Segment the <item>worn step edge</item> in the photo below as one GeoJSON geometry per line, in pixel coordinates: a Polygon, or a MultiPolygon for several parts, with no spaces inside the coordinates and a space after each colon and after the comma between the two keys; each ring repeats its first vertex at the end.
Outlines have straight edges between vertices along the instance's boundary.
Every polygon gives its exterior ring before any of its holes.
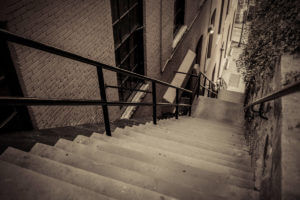
{"type": "Polygon", "coordinates": [[[113,200],[113,199],[78,186],[46,176],[41,174],[18,166],[4,161],[0,160],[0,199],[4,200],[8,199],[19,200],[31,200],[36,199],[59,200],[72,199],[76,200],[80,200],[84,199],[89,200],[101,199],[106,200],[113,200]]]}
{"type": "Polygon", "coordinates": [[[159,150],[147,147],[136,143],[126,142],[120,139],[113,137],[101,136],[94,132],[90,138],[83,136],[77,136],[74,141],[75,142],[83,144],[100,148],[104,151],[111,153],[117,154],[121,156],[127,157],[144,162],[150,163],[154,163],[159,166],[174,172],[176,174],[183,174],[190,177],[193,180],[202,182],[206,182],[211,179],[220,183],[223,183],[229,186],[231,185],[253,190],[253,181],[245,180],[228,174],[224,174],[219,172],[213,172],[203,169],[194,167],[187,164],[178,160],[170,159],[169,155],[165,155],[164,153],[159,150]]]}
{"type": "Polygon", "coordinates": [[[151,131],[144,128],[146,127],[135,126],[136,127],[126,127],[123,129],[134,130],[135,130],[142,133],[149,134],[156,137],[161,137],[165,139],[183,143],[183,144],[192,146],[204,149],[208,151],[212,151],[218,153],[219,153],[225,156],[231,156],[241,158],[245,158],[249,156],[250,155],[246,152],[225,144],[221,143],[217,146],[212,145],[210,140],[201,140],[192,136],[177,134],[177,132],[163,129],[160,129],[156,127],[151,128],[151,131]]]}
{"type": "Polygon", "coordinates": [[[224,122],[216,121],[214,120],[201,118],[185,116],[182,116],[177,119],[173,118],[165,121],[160,121],[163,123],[170,123],[168,122],[175,124],[179,122],[187,123],[196,122],[200,125],[204,125],[216,128],[216,129],[220,129],[234,132],[237,136],[242,135],[243,135],[242,133],[244,130],[244,125],[237,125],[229,123],[229,124],[224,122]]]}
{"type": "Polygon", "coordinates": [[[185,145],[180,143],[166,140],[161,138],[157,138],[150,135],[143,134],[135,131],[130,131],[122,129],[117,128],[114,132],[114,136],[117,137],[122,137],[126,139],[132,140],[144,143],[145,145],[149,145],[154,147],[175,153],[191,157],[196,159],[205,160],[205,161],[215,163],[219,165],[223,165],[240,171],[246,173],[250,173],[252,168],[248,165],[234,161],[225,160],[224,157],[221,156],[215,153],[210,152],[210,155],[206,155],[209,153],[207,152],[202,149],[185,145]]]}
{"type": "Polygon", "coordinates": [[[174,199],[165,195],[158,193],[139,187],[135,186],[119,181],[93,173],[77,168],[54,161],[49,159],[40,157],[35,155],[12,148],[8,148],[1,156],[1,160],[12,163],[21,167],[26,168],[51,177],[76,185],[80,187],[86,188],[95,192],[118,199],[129,199],[127,200],[136,199],[155,199],[160,200],[161,198],[170,199],[174,199]]]}
{"type": "Polygon", "coordinates": [[[154,125],[150,124],[152,125],[140,126],[134,126],[131,128],[140,127],[146,129],[152,129],[154,126],[154,129],[164,130],[166,131],[173,132],[173,131],[177,133],[175,134],[181,135],[186,137],[187,136],[200,140],[208,140],[208,141],[216,144],[220,144],[221,143],[238,150],[245,151],[247,152],[249,148],[247,148],[249,147],[245,144],[244,139],[240,138],[240,139],[235,138],[223,137],[216,137],[214,134],[214,132],[209,134],[203,134],[198,132],[194,130],[187,130],[183,131],[181,126],[177,128],[171,127],[167,127],[160,125],[154,125]]]}
{"type": "Polygon", "coordinates": [[[202,191],[202,186],[197,183],[192,182],[190,178],[181,174],[175,174],[164,168],[139,161],[126,157],[121,156],[103,151],[97,148],[76,143],[61,139],[58,142],[58,148],[61,148],[67,151],[82,155],[93,159],[98,162],[108,163],[108,164],[131,170],[135,171],[142,174],[159,178],[168,181],[182,184],[187,185],[193,188],[198,191],[202,191]],[[97,156],[100,154],[102,156],[97,156]]]}
{"type": "Polygon", "coordinates": [[[177,161],[190,166],[206,170],[213,172],[219,172],[223,173],[225,171],[224,170],[229,174],[238,178],[243,179],[243,180],[252,182],[252,174],[250,173],[239,170],[222,165],[207,161],[198,159],[169,151],[163,149],[150,146],[144,144],[138,141],[132,140],[132,138],[124,135],[119,137],[116,137],[117,134],[114,134],[114,138],[125,141],[123,142],[125,143],[129,143],[143,145],[145,149],[152,150],[153,152],[157,152],[175,161],[177,161]]]}
{"type": "Polygon", "coordinates": [[[141,125],[137,125],[140,127],[154,127],[152,126],[158,127],[162,129],[169,129],[182,132],[182,129],[184,129],[186,134],[195,133],[199,134],[203,136],[210,136],[217,137],[221,139],[229,139],[233,141],[240,141],[244,139],[244,135],[237,135],[233,132],[229,130],[223,129],[219,129],[205,125],[198,125],[196,126],[191,123],[181,122],[180,123],[180,119],[178,122],[170,123],[171,122],[159,123],[156,125],[150,124],[152,123],[148,123],[141,125]],[[198,131],[202,130],[201,131],[201,132],[198,131]]]}
{"type": "MultiPolygon", "coordinates": [[[[218,195],[231,199],[251,199],[253,198],[249,198],[254,195],[255,191],[237,187],[231,186],[232,185],[222,183],[217,181],[216,177],[208,180],[201,180],[205,178],[202,177],[198,177],[201,179],[193,179],[200,184],[201,182],[201,187],[202,191],[206,191],[208,196],[208,194],[210,194],[215,193],[213,192],[218,191],[218,195]],[[207,192],[210,191],[212,192],[207,192]]],[[[89,146],[92,145],[91,141],[95,141],[97,140],[93,139],[83,136],[77,136],[77,138],[73,141],[80,143],[82,140],[82,143],[89,146]]],[[[93,145],[97,146],[103,150],[115,149],[119,148],[115,146],[113,148],[111,144],[107,144],[107,146],[105,146],[110,148],[105,148],[104,144],[103,142],[102,145],[96,144],[93,145]]],[[[131,151],[126,151],[126,149],[120,149],[125,153],[121,155],[127,155],[131,153],[131,151]]],[[[156,165],[158,164],[158,160],[153,160],[153,161],[156,165]]],[[[174,174],[179,174],[183,172],[178,172],[174,171],[174,174]]],[[[142,156],[148,156],[144,154],[143,154],[142,156]]],[[[193,177],[189,177],[190,180],[193,177]]],[[[121,153],[119,152],[113,152],[116,153],[121,153]]],[[[190,198],[186,198],[184,199],[188,199],[190,198]]],[[[180,177],[177,178],[181,179],[180,177]]],[[[204,198],[207,199],[207,197],[204,198]]],[[[101,141],[96,141],[99,142],[101,141]]]]}
{"type": "Polygon", "coordinates": [[[72,153],[47,145],[37,144],[32,148],[31,153],[36,155],[50,159],[55,161],[98,174],[107,177],[114,179],[140,187],[148,189],[153,191],[180,199],[196,199],[200,197],[205,198],[214,199],[219,197],[213,196],[211,197],[192,190],[192,188],[186,186],[168,182],[164,180],[148,176],[129,170],[98,162],[76,154],[72,153]]]}

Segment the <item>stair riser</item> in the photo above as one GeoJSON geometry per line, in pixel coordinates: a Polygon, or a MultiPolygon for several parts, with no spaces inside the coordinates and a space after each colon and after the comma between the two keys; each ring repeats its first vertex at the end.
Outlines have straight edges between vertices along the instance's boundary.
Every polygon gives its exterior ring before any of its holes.
{"type": "Polygon", "coordinates": [[[1,186],[0,195],[0,199],[5,200],[31,200],[36,199],[59,200],[71,199],[74,200],[83,200],[81,199],[90,200],[100,199],[103,200],[113,200],[113,199],[86,189],[43,175],[17,166],[13,164],[5,162],[0,160],[0,188],[1,186]]]}
{"type": "Polygon", "coordinates": [[[114,137],[103,137],[97,134],[93,134],[89,140],[89,138],[85,139],[81,137],[75,138],[79,141],[87,145],[100,146],[102,150],[112,153],[128,157],[145,162],[150,163],[154,163],[159,166],[175,172],[181,174],[184,170],[184,175],[192,177],[202,180],[203,179],[210,179],[214,177],[213,179],[224,180],[228,184],[239,186],[244,188],[253,189],[253,182],[249,180],[241,179],[235,176],[227,175],[215,171],[211,172],[212,167],[210,170],[200,168],[205,164],[198,165],[194,164],[198,166],[196,167],[185,162],[185,160],[182,156],[147,146],[142,145],[138,143],[130,142],[124,142],[124,141],[114,137]],[[110,145],[114,145],[114,148],[110,145]]]}
{"type": "Polygon", "coordinates": [[[234,160],[230,161],[226,160],[221,156],[215,153],[214,154],[210,152],[197,148],[193,148],[189,146],[185,146],[182,144],[155,138],[150,136],[143,135],[132,131],[126,134],[124,130],[121,134],[115,133],[114,135],[117,137],[124,137],[130,140],[138,142],[142,142],[143,144],[152,146],[152,147],[161,149],[182,155],[191,157],[197,159],[203,160],[221,165],[222,165],[247,172],[251,171],[250,166],[242,163],[239,163],[239,160],[234,161],[234,160]],[[177,147],[180,145],[180,148],[177,147]]]}
{"type": "Polygon", "coordinates": [[[172,196],[176,198],[183,199],[183,198],[196,199],[196,197],[203,196],[203,194],[198,193],[187,187],[183,185],[177,185],[173,183],[167,182],[161,179],[156,179],[152,177],[146,176],[136,172],[94,161],[81,156],[52,147],[44,145],[44,146],[39,145],[34,147],[30,152],[34,154],[43,157],[65,164],[107,177],[127,183],[140,187],[148,189],[168,196],[172,196]]]}
{"type": "MultiPolygon", "coordinates": [[[[119,199],[143,199],[142,196],[147,199],[161,199],[160,194],[147,190],[136,187],[131,185],[89,172],[76,168],[46,159],[24,152],[20,151],[6,151],[1,157],[1,159],[14,164],[54,178],[60,180],[76,185],[80,187],[85,188],[104,195],[119,199]],[[118,188],[122,190],[118,190],[118,188]]],[[[165,198],[169,199],[166,195],[165,198]]]]}
{"type": "MultiPolygon", "coordinates": [[[[151,132],[146,133],[148,134],[155,137],[162,138],[173,141],[183,143],[183,144],[192,146],[215,152],[220,153],[226,157],[228,155],[236,157],[240,157],[244,158],[250,156],[247,152],[235,149],[233,149],[234,146],[225,145],[225,144],[220,142],[220,143],[213,145],[210,140],[203,140],[205,139],[200,140],[199,138],[193,137],[189,135],[178,134],[178,132],[162,129],[156,128],[152,128],[151,132]]],[[[127,129],[128,130],[136,130],[143,133],[147,132],[147,130],[151,128],[139,127],[132,127],[127,129]]]]}

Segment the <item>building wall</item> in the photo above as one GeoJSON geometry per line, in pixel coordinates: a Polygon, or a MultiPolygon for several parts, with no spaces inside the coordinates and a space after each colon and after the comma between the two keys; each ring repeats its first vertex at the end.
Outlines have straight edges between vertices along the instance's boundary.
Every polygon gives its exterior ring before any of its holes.
{"type": "MultiPolygon", "coordinates": [[[[25,37],[31,39],[54,46],[109,65],[115,65],[113,36],[110,4],[110,0],[70,0],[66,1],[52,0],[9,0],[0,2],[1,21],[7,21],[7,29],[12,32],[25,37]]],[[[96,69],[95,67],[84,64],[29,48],[14,44],[10,44],[13,62],[17,71],[23,92],[25,96],[45,98],[67,98],[100,99],[100,94],[96,69]]],[[[97,106],[67,107],[68,106],[41,106],[37,107],[28,107],[34,126],[39,129],[52,127],[74,125],[98,122],[102,121],[101,107],[97,106]]],[[[116,73],[104,71],[105,82],[112,85],[117,85],[116,73]]],[[[107,90],[108,101],[118,100],[118,94],[116,90],[107,90]]],[[[110,108],[110,117],[112,120],[118,117],[118,107],[110,108]]]]}
{"type": "MultiPolygon", "coordinates": [[[[174,0],[163,0],[161,5],[160,1],[144,0],[144,22],[145,29],[144,33],[145,43],[145,63],[147,75],[170,83],[174,76],[173,71],[177,71],[182,61],[189,49],[196,52],[197,43],[201,36],[203,37],[201,60],[199,69],[212,79],[212,74],[215,63],[217,67],[215,74],[217,77],[218,71],[220,50],[222,46],[222,43],[226,43],[228,28],[230,25],[232,28],[233,17],[237,4],[237,0],[231,0],[229,14],[226,16],[226,12],[228,0],[225,0],[224,4],[222,30],[220,34],[218,34],[218,28],[221,6],[221,0],[201,0],[197,1],[193,0],[186,0],[185,5],[185,24],[187,28],[186,32],[177,46],[173,50],[172,43],[174,38],[173,34],[174,12],[174,0]],[[214,38],[213,42],[212,55],[210,59],[206,61],[207,48],[209,35],[208,34],[208,27],[210,23],[210,16],[215,8],[217,9],[216,14],[214,38]],[[205,72],[204,67],[206,63],[207,69],[205,72]],[[160,32],[160,26],[163,27],[160,32]]],[[[152,107],[140,107],[135,114],[135,117],[139,117],[148,116],[152,111],[152,107]]],[[[157,97],[160,102],[168,87],[157,85],[157,97]]],[[[223,56],[221,62],[221,70],[223,69],[227,59],[223,56]]],[[[148,102],[152,102],[151,94],[148,94],[144,101],[148,102]]],[[[228,50],[230,47],[230,42],[228,42],[228,50]]],[[[160,107],[158,107],[158,112],[161,112],[160,107]]]]}

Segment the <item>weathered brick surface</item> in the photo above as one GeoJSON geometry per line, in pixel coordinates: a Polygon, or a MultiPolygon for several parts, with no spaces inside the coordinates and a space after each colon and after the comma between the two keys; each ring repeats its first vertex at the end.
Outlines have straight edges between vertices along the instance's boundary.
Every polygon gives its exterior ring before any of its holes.
{"type": "MultiPolygon", "coordinates": [[[[57,0],[39,0],[35,1],[25,0],[9,0],[0,3],[0,7],[2,20],[8,21],[7,26],[8,30],[19,35],[45,43],[110,65],[115,65],[113,35],[112,28],[110,2],[109,0],[67,0],[63,1],[57,0]]],[[[23,90],[25,96],[48,98],[69,98],[100,99],[97,73],[95,67],[18,45],[12,44],[10,47],[13,54],[13,58],[23,90]]],[[[98,122],[102,120],[101,107],[92,106],[78,107],[57,106],[53,107],[49,106],[29,107],[29,109],[32,120],[36,128],[44,128],[98,122]]],[[[114,72],[104,72],[106,84],[117,85],[116,77],[114,72]]],[[[116,90],[107,90],[108,94],[108,100],[118,100],[118,95],[116,90]]],[[[111,119],[115,119],[118,115],[118,108],[110,108],[111,119]]]]}

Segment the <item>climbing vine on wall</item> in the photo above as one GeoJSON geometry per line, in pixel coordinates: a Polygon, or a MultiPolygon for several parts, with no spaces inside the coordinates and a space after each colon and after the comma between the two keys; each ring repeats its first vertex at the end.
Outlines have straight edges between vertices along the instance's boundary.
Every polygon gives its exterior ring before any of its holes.
{"type": "Polygon", "coordinates": [[[281,55],[287,53],[294,53],[299,52],[300,48],[299,46],[300,40],[300,4],[299,0],[256,0],[254,11],[249,31],[248,40],[243,53],[236,63],[242,73],[245,81],[247,85],[255,85],[259,84],[259,81],[267,77],[272,77],[274,72],[275,65],[281,55]]]}

